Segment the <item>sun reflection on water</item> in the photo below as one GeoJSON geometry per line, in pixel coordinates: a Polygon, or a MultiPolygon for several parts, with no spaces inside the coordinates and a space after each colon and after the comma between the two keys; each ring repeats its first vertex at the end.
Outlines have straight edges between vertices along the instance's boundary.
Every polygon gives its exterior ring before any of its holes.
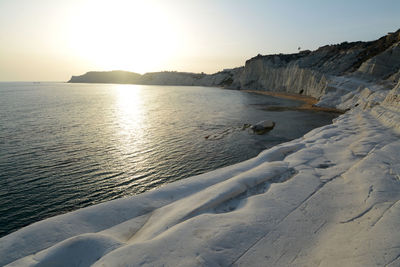
{"type": "MultiPolygon", "coordinates": [[[[135,185],[137,186],[137,182],[132,181],[139,179],[138,175],[146,170],[148,163],[149,154],[145,152],[150,144],[149,138],[146,132],[148,121],[148,109],[146,106],[146,89],[140,85],[113,85],[114,95],[115,95],[114,110],[115,128],[114,126],[115,141],[114,145],[120,156],[114,159],[121,166],[125,166],[122,170],[125,174],[125,179],[121,177],[119,182],[130,186],[135,185]]],[[[121,186],[118,190],[126,190],[121,186]]]]}
{"type": "Polygon", "coordinates": [[[143,104],[143,88],[138,85],[115,85],[114,88],[116,92],[116,108],[119,130],[121,135],[126,135],[127,138],[134,137],[139,137],[141,127],[144,120],[145,112],[143,104]]]}
{"type": "Polygon", "coordinates": [[[114,85],[115,95],[115,130],[114,128],[118,149],[118,150],[122,152],[123,158],[120,160],[125,160],[130,157],[139,158],[138,151],[143,151],[147,144],[146,123],[147,111],[144,98],[145,94],[143,86],[137,85],[114,85]]]}

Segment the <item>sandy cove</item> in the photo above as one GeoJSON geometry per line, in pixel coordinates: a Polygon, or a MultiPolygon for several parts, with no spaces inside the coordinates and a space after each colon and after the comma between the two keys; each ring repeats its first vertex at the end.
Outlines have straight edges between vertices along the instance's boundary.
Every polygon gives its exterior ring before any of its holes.
{"type": "Polygon", "coordinates": [[[301,110],[320,111],[334,113],[343,114],[347,111],[345,110],[335,108],[325,107],[315,106],[319,101],[315,98],[310,96],[306,96],[298,94],[278,92],[265,91],[257,90],[240,90],[243,92],[253,93],[271,96],[281,98],[289,99],[303,102],[302,106],[294,107],[272,107],[264,108],[268,111],[273,111],[296,110],[301,110]]]}

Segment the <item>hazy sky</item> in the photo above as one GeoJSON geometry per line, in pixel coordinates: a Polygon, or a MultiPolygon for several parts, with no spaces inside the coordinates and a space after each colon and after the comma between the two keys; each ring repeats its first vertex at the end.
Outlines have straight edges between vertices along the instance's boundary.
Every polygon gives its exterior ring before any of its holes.
{"type": "Polygon", "coordinates": [[[169,70],[212,73],[223,69],[244,65],[245,60],[258,54],[283,53],[296,52],[298,47],[312,50],[326,44],[340,43],[344,41],[373,40],[400,28],[400,0],[331,0],[277,0],[273,1],[263,0],[130,0],[0,0],[0,81],[66,81],[73,75],[78,75],[90,70],[107,70],[122,69],[141,73],[153,71],[169,70]]]}

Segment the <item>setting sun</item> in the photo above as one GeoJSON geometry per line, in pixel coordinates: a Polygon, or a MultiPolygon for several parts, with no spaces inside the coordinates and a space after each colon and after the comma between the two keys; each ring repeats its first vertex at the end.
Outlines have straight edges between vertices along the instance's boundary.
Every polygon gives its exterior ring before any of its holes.
{"type": "Polygon", "coordinates": [[[122,0],[110,2],[108,1],[95,1],[91,0],[84,3],[81,9],[79,9],[70,26],[69,39],[69,45],[81,59],[95,65],[99,69],[122,69],[142,73],[160,68],[175,57],[179,48],[178,28],[174,24],[173,19],[158,5],[154,5],[149,1],[128,1],[122,0]]]}

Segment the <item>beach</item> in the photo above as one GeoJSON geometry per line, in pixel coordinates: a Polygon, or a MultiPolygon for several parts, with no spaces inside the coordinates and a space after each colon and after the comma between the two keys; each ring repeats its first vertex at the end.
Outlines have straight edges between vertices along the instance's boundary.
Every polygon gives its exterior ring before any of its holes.
{"type": "Polygon", "coordinates": [[[311,96],[307,96],[299,94],[292,93],[278,92],[258,90],[240,90],[245,92],[258,94],[267,95],[275,97],[289,99],[303,102],[303,104],[299,106],[295,107],[269,107],[265,110],[272,111],[295,110],[301,110],[318,111],[329,112],[333,113],[342,114],[346,112],[346,110],[335,108],[325,107],[321,106],[317,106],[318,100],[311,96]]]}

